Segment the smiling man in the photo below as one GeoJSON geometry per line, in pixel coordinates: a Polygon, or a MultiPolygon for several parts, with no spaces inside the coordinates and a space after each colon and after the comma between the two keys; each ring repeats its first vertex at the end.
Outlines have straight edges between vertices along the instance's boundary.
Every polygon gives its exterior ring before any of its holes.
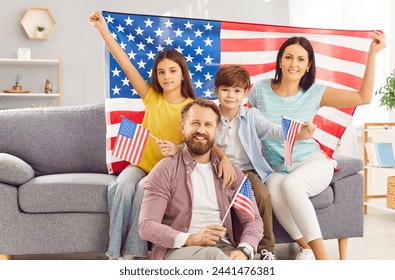
{"type": "Polygon", "coordinates": [[[222,226],[221,222],[233,198],[245,175],[236,167],[237,180],[228,188],[222,188],[222,180],[218,175],[218,169],[219,159],[212,149],[221,116],[219,109],[214,102],[204,99],[196,99],[183,107],[182,112],[181,130],[185,137],[186,146],[177,154],[160,161],[149,174],[144,185],[145,191],[139,221],[139,231],[141,238],[149,241],[153,244],[151,258],[156,259],[201,259],[215,259],[222,260],[231,259],[244,260],[253,258],[258,244],[263,235],[262,220],[257,209],[255,199],[253,199],[255,219],[251,218],[241,211],[235,211],[226,216],[222,226]],[[242,227],[240,236],[234,236],[232,220],[237,218],[242,227]],[[237,245],[236,240],[240,241],[237,245]]]}

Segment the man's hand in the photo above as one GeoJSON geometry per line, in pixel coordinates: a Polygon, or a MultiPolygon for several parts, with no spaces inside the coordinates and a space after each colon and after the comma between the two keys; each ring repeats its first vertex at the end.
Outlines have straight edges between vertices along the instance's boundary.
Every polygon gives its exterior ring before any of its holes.
{"type": "Polygon", "coordinates": [[[223,178],[222,183],[222,188],[228,187],[229,188],[235,182],[236,178],[236,173],[234,167],[228,157],[224,155],[221,160],[219,164],[218,171],[218,176],[223,178]]]}
{"type": "Polygon", "coordinates": [[[302,124],[301,123],[301,127],[300,131],[297,136],[297,140],[306,140],[312,138],[316,128],[316,126],[314,123],[310,122],[307,121],[302,124]]]}
{"type": "Polygon", "coordinates": [[[211,225],[203,228],[202,230],[195,234],[191,234],[186,241],[184,245],[185,246],[211,246],[216,245],[219,240],[223,237],[225,232],[226,232],[226,228],[222,226],[218,225],[211,225]]]}
{"type": "Polygon", "coordinates": [[[236,250],[232,250],[234,251],[229,252],[228,257],[232,260],[248,260],[248,258],[241,250],[237,249],[236,250]]]}

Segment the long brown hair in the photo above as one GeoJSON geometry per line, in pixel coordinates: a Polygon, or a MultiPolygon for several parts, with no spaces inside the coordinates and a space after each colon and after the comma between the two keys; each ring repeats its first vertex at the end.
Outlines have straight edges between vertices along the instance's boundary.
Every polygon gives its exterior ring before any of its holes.
{"type": "Polygon", "coordinates": [[[181,86],[181,95],[186,98],[191,98],[193,99],[197,97],[192,86],[192,82],[190,78],[189,70],[187,65],[185,59],[181,53],[174,49],[165,49],[157,55],[153,66],[151,80],[151,85],[155,91],[159,93],[163,93],[163,90],[158,81],[158,77],[157,72],[158,64],[164,59],[168,59],[175,62],[180,66],[182,73],[183,78],[181,86]]]}

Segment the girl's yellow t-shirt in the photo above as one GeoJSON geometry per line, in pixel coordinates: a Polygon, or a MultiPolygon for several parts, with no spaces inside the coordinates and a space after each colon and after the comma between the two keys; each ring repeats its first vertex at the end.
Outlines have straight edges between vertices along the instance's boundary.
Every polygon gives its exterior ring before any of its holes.
{"type": "MultiPolygon", "coordinates": [[[[158,138],[170,141],[176,145],[178,145],[184,142],[184,137],[180,130],[181,116],[181,110],[184,105],[192,101],[192,98],[187,98],[184,102],[177,104],[173,104],[169,103],[164,99],[163,95],[158,93],[151,87],[147,94],[143,100],[145,107],[145,114],[142,122],[142,126],[148,129],[152,135],[158,138]]],[[[164,158],[154,138],[149,135],[140,163],[136,166],[142,169],[146,172],[150,172],[157,162],[164,158]]]]}

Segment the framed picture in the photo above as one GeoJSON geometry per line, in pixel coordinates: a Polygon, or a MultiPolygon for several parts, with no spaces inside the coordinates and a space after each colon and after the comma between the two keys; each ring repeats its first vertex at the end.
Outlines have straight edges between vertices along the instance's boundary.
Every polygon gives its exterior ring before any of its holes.
{"type": "Polygon", "coordinates": [[[19,48],[18,51],[18,59],[21,60],[30,60],[31,58],[31,50],[28,48],[19,48]]]}

